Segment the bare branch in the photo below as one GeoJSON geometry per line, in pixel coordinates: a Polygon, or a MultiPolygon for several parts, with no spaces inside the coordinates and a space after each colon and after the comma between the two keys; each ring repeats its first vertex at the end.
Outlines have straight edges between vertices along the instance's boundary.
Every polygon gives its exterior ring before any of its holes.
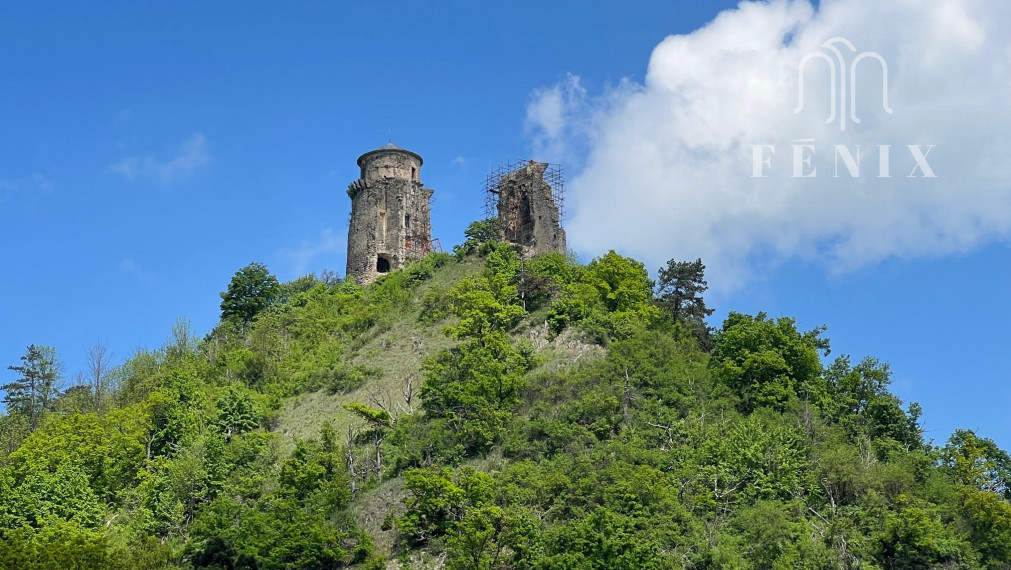
{"type": "Polygon", "coordinates": [[[102,393],[102,384],[110,368],[110,363],[112,359],[113,355],[104,343],[99,341],[94,344],[88,351],[88,364],[89,382],[93,390],[95,410],[96,413],[100,413],[102,393]]]}

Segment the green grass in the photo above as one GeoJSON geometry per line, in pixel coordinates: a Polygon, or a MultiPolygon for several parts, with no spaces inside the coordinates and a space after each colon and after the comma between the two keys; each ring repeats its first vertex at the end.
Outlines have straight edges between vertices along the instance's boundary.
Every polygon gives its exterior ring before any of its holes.
{"type": "Polygon", "coordinates": [[[373,399],[378,398],[395,406],[405,406],[403,393],[410,381],[415,398],[423,380],[422,365],[426,357],[453,345],[454,341],[440,332],[449,321],[426,325],[418,321],[420,299],[428,289],[436,287],[446,290],[468,275],[479,273],[483,267],[483,261],[472,257],[460,262],[453,260],[436,272],[432,279],[418,287],[413,296],[410,307],[400,313],[380,331],[366,334],[350,355],[349,363],[377,368],[383,372],[354,390],[341,393],[331,393],[326,389],[304,394],[289,401],[279,414],[276,432],[284,436],[284,449],[292,449],[295,440],[317,437],[324,422],[331,419],[338,433],[345,434],[349,426],[362,426],[362,421],[341,407],[344,403],[359,402],[374,406],[373,399]]]}
{"type": "Polygon", "coordinates": [[[383,522],[391,511],[397,516],[401,516],[404,512],[403,499],[405,495],[402,476],[384,481],[372,488],[361,493],[352,504],[350,509],[358,524],[362,526],[369,534],[373,538],[376,552],[389,555],[394,549],[397,537],[397,531],[393,528],[383,530],[383,522]]]}

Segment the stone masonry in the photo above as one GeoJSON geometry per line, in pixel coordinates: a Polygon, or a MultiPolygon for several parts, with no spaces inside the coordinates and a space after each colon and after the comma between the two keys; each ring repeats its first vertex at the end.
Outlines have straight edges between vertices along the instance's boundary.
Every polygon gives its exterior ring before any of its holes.
{"type": "Polygon", "coordinates": [[[498,185],[498,202],[497,207],[501,241],[517,244],[523,248],[524,255],[532,256],[548,252],[566,253],[566,235],[561,227],[559,209],[552,196],[552,187],[542,179],[549,164],[531,161],[526,165],[503,176],[498,185]]]}
{"type": "Polygon", "coordinates": [[[429,252],[431,244],[430,203],[433,190],[424,187],[420,180],[421,156],[389,143],[359,157],[357,163],[361,170],[360,178],[349,185],[347,190],[351,202],[346,273],[361,284],[369,283],[382,274],[402,267],[407,260],[419,259],[429,252]]]}

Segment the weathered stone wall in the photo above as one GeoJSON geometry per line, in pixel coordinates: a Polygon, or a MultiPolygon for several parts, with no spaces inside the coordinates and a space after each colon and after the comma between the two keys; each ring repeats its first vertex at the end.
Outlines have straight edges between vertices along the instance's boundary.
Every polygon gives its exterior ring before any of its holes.
{"type": "Polygon", "coordinates": [[[566,242],[565,231],[561,228],[559,209],[552,196],[552,187],[542,179],[548,164],[531,161],[527,165],[505,175],[501,180],[498,187],[498,215],[501,240],[522,246],[526,255],[531,256],[553,251],[566,254],[566,242]]]}
{"type": "Polygon", "coordinates": [[[359,163],[361,170],[360,178],[368,182],[375,182],[387,179],[400,179],[420,182],[420,175],[421,159],[409,151],[387,150],[371,151],[362,156],[359,163]]]}
{"type": "Polygon", "coordinates": [[[417,259],[427,254],[431,243],[430,202],[433,190],[424,187],[420,181],[421,158],[413,153],[397,148],[373,151],[360,156],[361,178],[350,184],[347,190],[352,202],[348,239],[347,274],[354,277],[358,283],[369,283],[385,270],[401,268],[408,259],[417,259]],[[387,269],[381,260],[389,264],[387,269]]]}

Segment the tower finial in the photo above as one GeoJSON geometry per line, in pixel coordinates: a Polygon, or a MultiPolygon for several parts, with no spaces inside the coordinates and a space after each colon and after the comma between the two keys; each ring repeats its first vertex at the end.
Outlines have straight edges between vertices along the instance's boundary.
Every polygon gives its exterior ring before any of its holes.
{"type": "Polygon", "coordinates": [[[391,143],[392,141],[392,128],[390,127],[388,127],[388,143],[391,143]]]}

